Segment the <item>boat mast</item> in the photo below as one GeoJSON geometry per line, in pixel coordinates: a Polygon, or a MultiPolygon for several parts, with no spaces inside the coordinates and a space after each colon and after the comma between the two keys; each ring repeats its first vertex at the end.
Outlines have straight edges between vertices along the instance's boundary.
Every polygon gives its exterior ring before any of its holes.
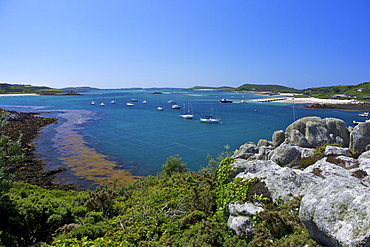
{"type": "Polygon", "coordinates": [[[292,99],[293,107],[292,105],[293,109],[293,122],[294,122],[298,119],[295,107],[294,98],[295,98],[295,94],[294,93],[292,99]]]}

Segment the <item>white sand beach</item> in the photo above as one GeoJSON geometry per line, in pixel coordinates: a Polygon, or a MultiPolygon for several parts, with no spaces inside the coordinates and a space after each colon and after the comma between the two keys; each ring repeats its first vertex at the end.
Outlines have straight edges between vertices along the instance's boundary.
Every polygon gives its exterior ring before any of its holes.
{"type": "Polygon", "coordinates": [[[299,97],[295,97],[291,94],[280,94],[279,97],[269,98],[259,99],[255,99],[251,101],[260,102],[276,102],[287,103],[308,104],[316,103],[321,104],[350,104],[363,103],[363,102],[353,99],[347,100],[349,99],[323,99],[312,97],[307,97],[303,98],[299,97]]]}
{"type": "Polygon", "coordinates": [[[31,93],[27,94],[0,94],[0,97],[4,97],[17,96],[37,96],[39,95],[34,93],[31,93]]]}
{"type": "Polygon", "coordinates": [[[288,97],[284,100],[282,100],[278,102],[290,103],[307,104],[315,103],[326,104],[350,104],[359,103],[359,101],[351,99],[351,100],[332,99],[321,99],[312,97],[308,98],[300,98],[292,97],[288,97]]]}

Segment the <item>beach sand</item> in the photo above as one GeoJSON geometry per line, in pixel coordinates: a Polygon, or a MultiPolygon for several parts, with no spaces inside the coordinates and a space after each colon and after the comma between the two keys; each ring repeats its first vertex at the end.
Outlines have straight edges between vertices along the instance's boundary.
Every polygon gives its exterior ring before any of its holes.
{"type": "Polygon", "coordinates": [[[34,93],[31,93],[27,94],[0,94],[0,97],[4,97],[15,96],[37,96],[39,95],[34,93]]]}
{"type": "Polygon", "coordinates": [[[260,102],[278,102],[285,103],[308,104],[312,104],[316,103],[317,104],[353,104],[364,103],[354,99],[348,100],[347,98],[346,100],[342,99],[323,99],[311,97],[302,98],[298,97],[295,97],[291,94],[280,94],[279,97],[271,98],[259,99],[255,99],[251,101],[260,102]]]}

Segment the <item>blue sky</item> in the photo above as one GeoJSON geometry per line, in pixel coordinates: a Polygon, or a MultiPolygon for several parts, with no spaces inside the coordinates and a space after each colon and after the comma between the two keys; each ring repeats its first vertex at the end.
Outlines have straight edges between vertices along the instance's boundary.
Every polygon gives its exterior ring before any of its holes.
{"type": "Polygon", "coordinates": [[[370,0],[312,0],[308,1],[286,0],[97,0],[0,0],[0,82],[49,86],[59,88],[69,86],[90,86],[103,88],[150,87],[191,87],[196,85],[213,86],[239,86],[246,83],[259,84],[277,84],[297,88],[338,85],[353,85],[370,80],[370,0]]]}

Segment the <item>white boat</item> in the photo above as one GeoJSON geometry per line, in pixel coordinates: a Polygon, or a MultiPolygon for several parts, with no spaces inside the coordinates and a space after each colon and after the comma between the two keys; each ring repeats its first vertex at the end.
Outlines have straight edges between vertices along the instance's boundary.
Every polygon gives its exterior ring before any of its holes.
{"type": "Polygon", "coordinates": [[[106,106],[104,102],[102,102],[101,101],[100,106],[106,106]]]}
{"type": "Polygon", "coordinates": [[[185,114],[178,115],[181,117],[185,119],[193,119],[194,117],[194,115],[189,113],[185,113],[185,114]]]}
{"type": "MultiPolygon", "coordinates": [[[[215,115],[218,117],[213,117],[213,108],[211,103],[211,112],[210,114],[200,118],[200,122],[203,123],[221,123],[221,119],[218,116],[218,114],[215,115]]],[[[217,111],[216,112],[217,114],[217,111]]]]}
{"type": "Polygon", "coordinates": [[[191,104],[190,105],[190,101],[188,105],[188,109],[187,111],[185,106],[184,105],[183,110],[184,110],[182,114],[180,115],[179,116],[186,119],[193,119],[194,117],[191,104]]]}
{"type": "Polygon", "coordinates": [[[148,102],[145,100],[143,100],[142,103],[145,104],[148,102]]]}
{"type": "Polygon", "coordinates": [[[200,118],[200,122],[205,123],[220,123],[220,119],[219,118],[215,118],[212,116],[205,116],[204,118],[200,118]]]}
{"type": "Polygon", "coordinates": [[[159,111],[163,111],[163,109],[160,105],[157,109],[159,111]]]}
{"type": "Polygon", "coordinates": [[[130,102],[126,103],[127,106],[134,106],[134,104],[130,102]]]}
{"type": "Polygon", "coordinates": [[[116,102],[117,101],[113,100],[112,99],[111,104],[116,104],[116,102]]]}
{"type": "Polygon", "coordinates": [[[95,105],[96,103],[94,100],[90,102],[91,105],[95,105]]]}
{"type": "Polygon", "coordinates": [[[172,109],[180,109],[182,107],[178,106],[180,105],[174,104],[170,107],[172,107],[172,109]]]}

